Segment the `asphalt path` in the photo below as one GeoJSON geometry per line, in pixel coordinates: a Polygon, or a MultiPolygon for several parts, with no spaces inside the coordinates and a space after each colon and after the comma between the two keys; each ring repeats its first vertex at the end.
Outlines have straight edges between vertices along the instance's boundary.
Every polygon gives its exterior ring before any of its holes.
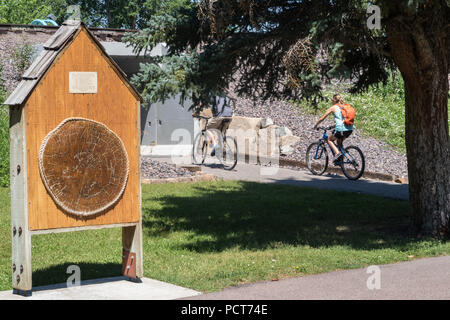
{"type": "MultiPolygon", "coordinates": [[[[292,169],[277,167],[262,166],[250,164],[240,163],[231,171],[224,170],[222,166],[218,163],[201,165],[202,171],[214,175],[225,180],[235,180],[250,181],[264,183],[276,183],[293,185],[301,187],[306,187],[369,194],[390,198],[402,200],[408,200],[409,196],[408,185],[396,183],[362,178],[356,181],[349,180],[343,176],[332,174],[325,174],[321,176],[314,175],[306,169],[292,169]]],[[[169,158],[160,158],[156,160],[183,165],[183,160],[175,158],[173,160],[169,158]]],[[[190,158],[186,158],[184,164],[190,164],[190,158]]]]}
{"type": "Polygon", "coordinates": [[[346,270],[294,278],[285,279],[277,281],[266,281],[227,288],[222,291],[183,298],[183,300],[450,300],[450,256],[428,258],[393,264],[376,266],[371,266],[361,269],[346,270]]]}

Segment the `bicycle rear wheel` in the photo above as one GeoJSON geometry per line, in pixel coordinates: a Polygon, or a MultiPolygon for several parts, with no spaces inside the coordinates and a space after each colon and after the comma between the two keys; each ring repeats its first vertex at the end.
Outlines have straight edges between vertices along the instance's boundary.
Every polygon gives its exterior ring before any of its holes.
{"type": "Polygon", "coordinates": [[[204,163],[206,156],[207,150],[207,146],[206,137],[204,133],[200,132],[196,137],[193,144],[193,163],[199,165],[204,163]]]}
{"type": "Polygon", "coordinates": [[[351,180],[356,180],[360,178],[363,174],[365,169],[365,160],[364,156],[362,152],[358,147],[354,146],[350,146],[344,149],[346,153],[342,160],[341,164],[340,164],[343,172],[346,177],[351,180]]]}
{"type": "Polygon", "coordinates": [[[328,164],[328,155],[327,151],[325,147],[322,143],[316,142],[310,145],[307,149],[306,156],[306,161],[308,169],[315,175],[321,175],[327,170],[328,164]]]}
{"type": "Polygon", "coordinates": [[[238,157],[238,149],[237,142],[234,138],[230,136],[226,136],[223,141],[223,144],[221,149],[222,153],[218,155],[219,159],[223,166],[225,170],[231,170],[237,165],[238,157]]]}

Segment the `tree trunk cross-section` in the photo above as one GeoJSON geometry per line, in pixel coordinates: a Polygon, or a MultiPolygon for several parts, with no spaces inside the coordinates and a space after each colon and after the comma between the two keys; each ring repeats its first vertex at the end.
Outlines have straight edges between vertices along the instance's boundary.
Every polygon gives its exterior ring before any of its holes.
{"type": "Polygon", "coordinates": [[[42,143],[39,155],[39,167],[42,179],[47,190],[59,207],[69,213],[81,216],[87,216],[106,211],[118,201],[124,191],[127,182],[129,166],[128,157],[124,145],[118,136],[103,124],[88,119],[76,118],[70,118],[65,120],[55,129],[49,133],[42,143]]]}

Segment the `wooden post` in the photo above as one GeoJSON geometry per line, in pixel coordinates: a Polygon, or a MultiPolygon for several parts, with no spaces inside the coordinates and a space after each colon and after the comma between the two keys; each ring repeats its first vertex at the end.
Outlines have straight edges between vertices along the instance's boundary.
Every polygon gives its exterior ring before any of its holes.
{"type": "Polygon", "coordinates": [[[32,283],[31,237],[31,234],[28,227],[27,180],[26,146],[25,131],[25,114],[22,106],[10,106],[10,177],[11,199],[11,223],[12,245],[12,286],[15,293],[26,295],[31,295],[32,283]]]}
{"type": "Polygon", "coordinates": [[[141,111],[140,102],[136,102],[137,116],[137,141],[136,146],[139,162],[138,169],[139,183],[137,199],[139,206],[139,221],[135,226],[123,227],[122,230],[122,242],[123,246],[122,259],[122,273],[123,275],[136,280],[143,277],[143,259],[142,236],[142,203],[141,188],[140,141],[141,136],[140,125],[140,119],[141,111]]]}

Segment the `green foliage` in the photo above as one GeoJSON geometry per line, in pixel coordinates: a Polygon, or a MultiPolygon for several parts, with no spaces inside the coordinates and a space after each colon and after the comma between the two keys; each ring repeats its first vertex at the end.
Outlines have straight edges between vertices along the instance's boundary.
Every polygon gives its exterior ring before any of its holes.
{"type": "Polygon", "coordinates": [[[129,33],[122,40],[132,46],[135,52],[151,51],[157,44],[167,42],[171,44],[169,48],[170,54],[166,56],[153,58],[152,63],[142,64],[140,71],[132,80],[133,84],[141,90],[144,97],[148,102],[153,103],[157,101],[163,101],[180,93],[182,99],[192,99],[196,105],[200,101],[212,101],[212,97],[223,93],[215,87],[215,81],[221,81],[220,76],[224,73],[215,73],[215,69],[207,75],[206,72],[213,66],[205,61],[204,56],[214,54],[214,52],[206,50],[200,53],[194,50],[199,40],[193,30],[198,27],[196,4],[189,0],[176,0],[172,1],[159,1],[159,5],[154,6],[155,13],[148,22],[146,28],[137,33],[129,33]],[[205,77],[209,77],[211,86],[205,85],[200,87],[198,77],[205,77]]]}
{"type": "Polygon", "coordinates": [[[4,87],[3,83],[2,72],[3,67],[0,63],[0,104],[1,106],[6,99],[6,94],[7,96],[6,89],[4,87]]]}
{"type": "Polygon", "coordinates": [[[141,64],[140,72],[132,77],[131,81],[135,85],[137,89],[141,91],[147,102],[152,103],[159,101],[163,101],[168,98],[176,95],[183,91],[179,89],[189,86],[188,80],[193,72],[197,69],[196,58],[195,54],[186,54],[182,56],[165,57],[156,58],[154,63],[141,64]]]}
{"type": "Polygon", "coordinates": [[[17,24],[29,24],[36,19],[45,19],[49,14],[53,14],[58,17],[60,17],[64,15],[67,5],[66,0],[0,0],[0,23],[17,24]]]}
{"type": "Polygon", "coordinates": [[[78,5],[80,9],[81,18],[88,26],[93,27],[125,28],[132,29],[141,28],[145,26],[146,22],[157,9],[161,0],[60,0],[0,0],[0,23],[21,24],[29,24],[36,19],[44,19],[50,14],[54,14],[57,18],[57,22],[60,24],[65,20],[70,17],[71,13],[67,13],[67,8],[71,5],[78,5]]]}
{"type": "Polygon", "coordinates": [[[21,46],[15,49],[12,54],[11,57],[13,61],[14,66],[16,69],[20,77],[25,71],[26,71],[32,62],[32,59],[36,52],[36,51],[32,45],[28,43],[26,43],[21,46]]]}
{"type": "Polygon", "coordinates": [[[100,1],[96,0],[67,0],[69,5],[80,5],[81,18],[88,26],[93,27],[124,28],[134,29],[143,26],[148,18],[151,12],[148,8],[152,6],[152,3],[156,0],[104,0],[100,1]]]}
{"type": "MultiPolygon", "coordinates": [[[[377,37],[370,35],[371,41],[367,41],[367,28],[360,27],[365,21],[367,4],[357,1],[313,1],[280,2],[224,0],[210,1],[205,0],[199,1],[178,0],[174,1],[161,1],[161,8],[151,18],[147,26],[139,33],[124,39],[138,51],[144,48],[150,49],[158,42],[168,43],[172,57],[194,52],[199,65],[195,72],[185,71],[192,76],[178,88],[185,96],[194,99],[194,105],[204,102],[208,103],[212,95],[225,91],[232,81],[238,94],[265,99],[276,97],[298,97],[319,101],[321,84],[332,79],[356,79],[354,91],[362,90],[373,84],[387,79],[387,70],[394,65],[390,59],[369,49],[377,48],[380,53],[388,45],[384,36],[377,37]],[[325,57],[321,62],[317,58],[320,52],[325,57]],[[361,44],[360,48],[353,43],[361,44]],[[311,11],[317,14],[311,16],[311,11]]],[[[153,77],[154,81],[164,83],[168,81],[165,72],[161,78],[153,77]]],[[[159,88],[164,86],[150,85],[147,90],[159,88]]],[[[159,93],[152,93],[151,97],[164,97],[159,93]]]]}
{"type": "Polygon", "coordinates": [[[3,106],[3,102],[7,99],[7,93],[3,86],[2,73],[2,67],[0,64],[0,187],[5,187],[9,186],[9,162],[10,158],[9,153],[9,111],[7,106],[3,106]]]}
{"type": "MultiPolygon", "coordinates": [[[[166,0],[99,0],[66,0],[68,5],[80,5],[81,19],[90,27],[118,28],[133,29],[143,29],[152,16],[159,14],[163,3],[166,0]]],[[[166,1],[171,3],[175,3],[178,1],[166,1]]]]}
{"type": "Polygon", "coordinates": [[[0,100],[0,187],[9,187],[9,179],[10,171],[9,173],[10,165],[10,161],[9,130],[9,110],[7,106],[2,106],[0,100]]]}

